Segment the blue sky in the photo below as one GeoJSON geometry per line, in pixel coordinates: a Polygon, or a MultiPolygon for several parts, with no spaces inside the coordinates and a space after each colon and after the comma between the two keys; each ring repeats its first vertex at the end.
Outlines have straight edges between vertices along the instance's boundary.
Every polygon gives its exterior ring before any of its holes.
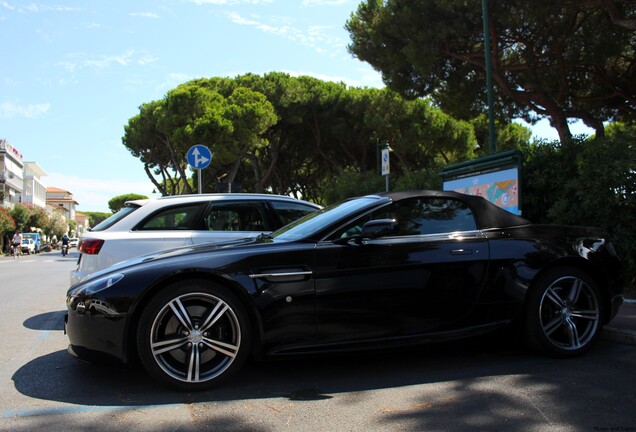
{"type": "MultiPolygon", "coordinates": [[[[350,38],[342,26],[358,6],[358,0],[91,0],[44,0],[34,1],[0,0],[0,138],[6,139],[24,155],[24,160],[37,162],[48,175],[42,180],[46,185],[69,190],[78,202],[80,211],[108,211],[107,201],[117,195],[133,192],[152,196],[153,187],[139,162],[122,146],[123,127],[143,103],[162,98],[166,92],[179,84],[195,78],[216,76],[231,77],[246,73],[286,72],[292,75],[308,75],[325,80],[341,81],[353,86],[382,87],[381,77],[370,66],[355,59],[346,50],[350,38]]],[[[556,139],[556,132],[544,124],[533,129],[537,136],[556,139]]]]}

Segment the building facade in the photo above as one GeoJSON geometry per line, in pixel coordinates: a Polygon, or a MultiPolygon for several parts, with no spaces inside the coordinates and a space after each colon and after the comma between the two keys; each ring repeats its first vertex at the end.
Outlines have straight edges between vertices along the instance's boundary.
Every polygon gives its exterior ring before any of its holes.
{"type": "MultiPolygon", "coordinates": [[[[66,223],[74,220],[77,224],[78,230],[71,229],[76,224],[68,225],[69,234],[75,235],[76,231],[78,236],[88,229],[88,216],[76,214],[75,208],[78,204],[71,192],[53,187],[46,187],[41,179],[48,174],[35,162],[25,161],[22,153],[5,139],[0,139],[0,207],[10,211],[17,204],[41,207],[50,215],[59,214],[66,223]]],[[[42,227],[28,227],[28,229],[42,233],[42,227]]],[[[4,239],[0,239],[0,247],[2,244],[4,239]]]]}
{"type": "Polygon", "coordinates": [[[79,237],[84,233],[88,231],[90,227],[89,218],[88,216],[82,213],[78,212],[76,212],[75,216],[75,220],[77,224],[76,229],[75,237],[79,237]]]}
{"type": "Polygon", "coordinates": [[[41,178],[48,175],[34,162],[24,162],[24,179],[22,195],[22,203],[39,207],[46,208],[46,186],[42,183],[41,178]]]}
{"type": "Polygon", "coordinates": [[[78,202],[74,200],[72,193],[68,191],[53,187],[48,187],[46,190],[46,204],[51,207],[68,221],[75,221],[75,208],[78,204],[78,202]]]}
{"type": "Polygon", "coordinates": [[[0,185],[2,189],[0,192],[0,200],[1,206],[7,209],[11,209],[16,204],[22,202],[22,198],[24,185],[24,166],[23,155],[5,139],[0,139],[0,185]]]}

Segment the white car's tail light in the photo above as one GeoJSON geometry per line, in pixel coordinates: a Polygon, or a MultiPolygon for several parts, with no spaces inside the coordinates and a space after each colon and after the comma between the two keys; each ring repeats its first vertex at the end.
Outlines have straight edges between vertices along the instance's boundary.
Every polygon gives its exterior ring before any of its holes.
{"type": "Polygon", "coordinates": [[[100,239],[86,239],[80,241],[78,247],[79,251],[86,254],[91,255],[97,255],[100,251],[105,241],[100,239]]]}

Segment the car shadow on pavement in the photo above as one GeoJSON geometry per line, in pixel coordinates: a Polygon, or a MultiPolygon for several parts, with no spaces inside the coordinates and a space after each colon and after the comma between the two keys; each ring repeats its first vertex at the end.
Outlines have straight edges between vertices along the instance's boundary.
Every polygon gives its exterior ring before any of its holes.
{"type": "MultiPolygon", "coordinates": [[[[217,401],[227,401],[257,398],[284,398],[290,400],[313,400],[328,399],[337,394],[414,385],[504,374],[527,373],[557,364],[559,360],[537,356],[518,346],[510,346],[498,339],[480,338],[473,341],[443,344],[408,350],[350,355],[330,355],[308,358],[248,362],[237,376],[217,388],[198,393],[176,392],[152,381],[141,368],[127,368],[84,363],[71,357],[66,351],[62,350],[34,359],[17,370],[12,378],[16,389],[22,394],[34,398],[83,405],[106,406],[139,406],[217,401]]],[[[44,317],[37,322],[47,322],[44,317]]]]}
{"type": "MultiPolygon", "coordinates": [[[[634,398],[629,396],[636,383],[634,375],[625,372],[633,369],[636,347],[601,341],[583,357],[564,360],[533,356],[524,350],[504,346],[486,347],[457,343],[450,347],[446,346],[398,352],[249,363],[235,379],[216,389],[199,393],[180,393],[161,388],[140,371],[85,364],[71,358],[62,350],[32,360],[12,376],[16,389],[24,395],[41,400],[60,401],[63,406],[27,408],[24,413],[17,410],[11,415],[35,419],[23,431],[38,430],[38,424],[47,429],[56,421],[62,429],[118,431],[139,428],[139,423],[126,424],[126,417],[109,423],[99,413],[104,412],[109,420],[118,413],[187,404],[188,422],[178,419],[166,420],[172,411],[166,409],[156,430],[242,430],[254,432],[288,429],[292,411],[285,411],[284,418],[279,416],[278,407],[299,408],[296,421],[307,420],[302,413],[309,412],[312,419],[324,415],[333,415],[335,428],[359,419],[375,426],[368,430],[423,430],[434,432],[453,430],[611,430],[603,425],[622,425],[613,430],[632,430],[634,398]],[[227,401],[238,401],[237,412],[229,415],[215,409],[227,401]],[[250,410],[255,399],[263,399],[263,410],[250,410]],[[51,416],[76,412],[80,417],[51,416]],[[96,413],[93,417],[80,415],[87,412],[96,413]],[[404,390],[404,398],[393,389],[404,390]],[[358,415],[354,410],[367,410],[358,415]],[[608,358],[612,364],[608,371],[608,358]]],[[[320,430],[314,427],[332,423],[308,420],[305,428],[297,422],[297,430],[320,430]]],[[[367,430],[353,427],[349,430],[367,430]]]]}
{"type": "Polygon", "coordinates": [[[46,331],[44,330],[55,331],[64,331],[64,318],[66,311],[62,310],[63,311],[47,312],[31,317],[24,321],[23,325],[27,328],[33,330],[46,331]]]}

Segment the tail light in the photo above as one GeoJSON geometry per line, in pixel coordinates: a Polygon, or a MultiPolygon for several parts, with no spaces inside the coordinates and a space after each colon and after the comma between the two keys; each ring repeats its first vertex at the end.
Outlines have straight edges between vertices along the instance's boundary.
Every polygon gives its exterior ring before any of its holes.
{"type": "Polygon", "coordinates": [[[90,255],[95,255],[99,253],[105,241],[100,239],[86,239],[80,241],[78,246],[79,252],[84,253],[90,255]]]}

